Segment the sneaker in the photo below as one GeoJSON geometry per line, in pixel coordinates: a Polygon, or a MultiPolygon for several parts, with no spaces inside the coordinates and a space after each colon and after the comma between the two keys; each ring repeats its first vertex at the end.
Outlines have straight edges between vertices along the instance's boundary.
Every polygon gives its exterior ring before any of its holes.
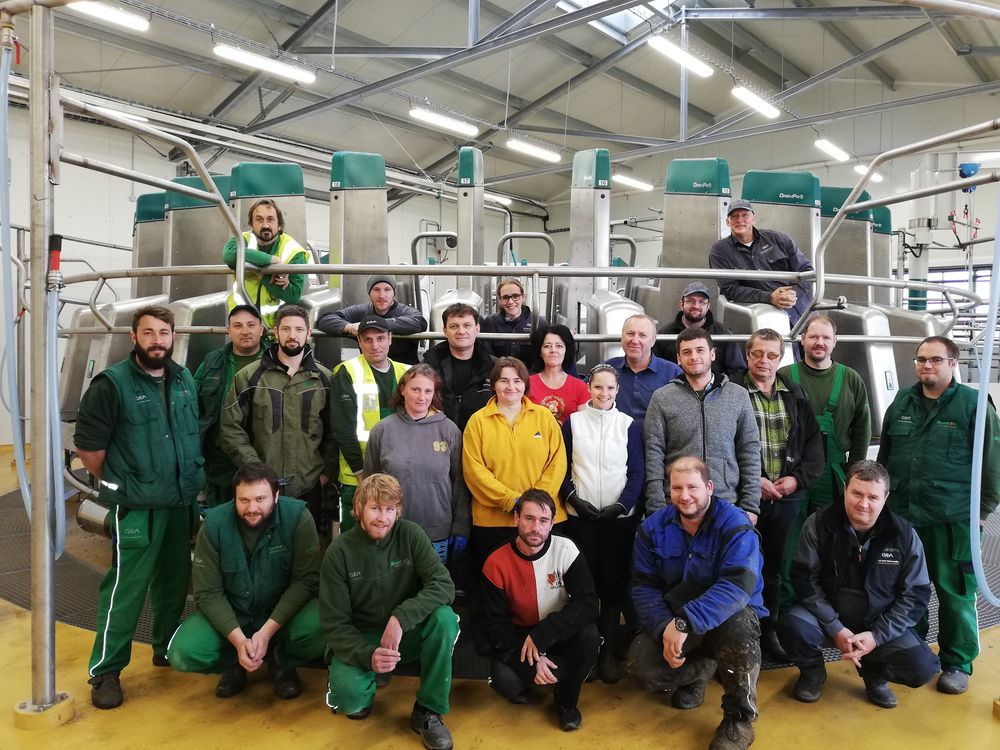
{"type": "Polygon", "coordinates": [[[819,700],[821,696],[821,689],[827,678],[825,667],[817,670],[802,670],[798,679],[794,687],[793,696],[796,700],[805,703],[813,703],[819,700]]]}
{"type": "Polygon", "coordinates": [[[92,685],[91,698],[93,706],[99,709],[113,709],[119,707],[123,702],[123,696],[120,683],[120,672],[111,672],[93,677],[87,682],[92,685]]]}
{"type": "Polygon", "coordinates": [[[565,732],[573,731],[579,729],[582,724],[582,716],[576,705],[556,705],[556,709],[558,724],[561,730],[565,732]]]}
{"type": "Polygon", "coordinates": [[[703,679],[677,687],[671,695],[671,705],[675,708],[681,710],[688,710],[696,708],[702,705],[704,699],[706,683],[703,679]]]}
{"type": "Polygon", "coordinates": [[[411,729],[420,735],[424,746],[428,750],[452,750],[453,742],[451,734],[443,722],[442,716],[427,709],[415,703],[411,715],[411,729]]]}
{"type": "Polygon", "coordinates": [[[790,660],[788,655],[782,646],[775,631],[771,630],[761,632],[760,645],[763,657],[774,663],[788,663],[790,660]]]}
{"type": "Polygon", "coordinates": [[[241,666],[236,665],[229,668],[222,673],[216,687],[215,692],[216,697],[222,699],[230,698],[240,693],[246,685],[247,679],[247,673],[241,666]]]}
{"type": "Polygon", "coordinates": [[[371,713],[373,709],[373,704],[370,704],[357,712],[345,714],[348,719],[358,721],[366,719],[371,713]]]}
{"type": "Polygon", "coordinates": [[[750,722],[733,716],[724,716],[709,746],[709,750],[745,750],[754,742],[754,731],[750,722]]]}
{"type": "Polygon", "coordinates": [[[158,667],[169,667],[170,663],[165,655],[152,654],[152,662],[153,666],[158,667]]]}
{"type": "Polygon", "coordinates": [[[962,694],[968,690],[969,675],[956,668],[946,668],[942,672],[937,682],[937,690],[942,693],[949,694],[962,694]]]}
{"type": "Polygon", "coordinates": [[[298,697],[302,691],[302,685],[296,670],[294,668],[284,670],[277,668],[272,668],[271,673],[273,685],[273,691],[276,696],[283,700],[289,700],[298,697]]]}
{"type": "Polygon", "coordinates": [[[895,708],[897,704],[897,700],[887,681],[883,679],[865,679],[865,693],[868,700],[875,705],[885,709],[890,709],[895,708]]]}

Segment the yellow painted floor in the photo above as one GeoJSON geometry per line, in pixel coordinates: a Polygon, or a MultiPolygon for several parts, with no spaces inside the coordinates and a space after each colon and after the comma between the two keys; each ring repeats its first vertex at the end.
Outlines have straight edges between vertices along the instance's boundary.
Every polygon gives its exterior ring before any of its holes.
{"type": "MultiPolygon", "coordinates": [[[[397,678],[377,695],[375,713],[362,723],[331,715],[324,705],[325,673],[301,669],[305,691],[299,699],[286,702],[273,697],[266,675],[255,677],[242,695],[224,702],[213,697],[215,677],[183,674],[150,665],[151,649],[142,643],[133,648],[133,664],[122,674],[126,703],[115,711],[99,711],[90,706],[86,667],[94,633],[57,623],[57,690],[75,697],[76,717],[63,727],[26,730],[14,728],[14,707],[30,697],[30,613],[0,600],[0,750],[122,750],[128,748],[183,748],[187,750],[285,748],[355,750],[421,747],[419,738],[407,728],[416,685],[415,678],[397,678]]],[[[849,663],[828,665],[830,675],[821,702],[808,706],[792,700],[789,691],[797,672],[790,669],[765,671],[760,678],[756,748],[854,750],[1000,750],[1000,719],[993,717],[993,700],[1000,695],[1000,627],[983,632],[982,652],[967,695],[942,696],[930,685],[917,690],[894,686],[901,707],[887,712],[864,701],[862,684],[849,663]]],[[[493,694],[485,682],[457,680],[452,690],[452,712],[446,720],[458,748],[516,748],[520,750],[575,748],[655,748],[659,750],[706,748],[721,717],[719,685],[710,683],[704,707],[680,713],[659,696],[641,693],[625,682],[612,686],[597,682],[584,686],[580,707],[584,717],[583,729],[567,734],[559,731],[550,710],[551,697],[540,692],[536,704],[514,707],[493,694]]],[[[6,479],[8,459],[0,452],[0,491],[14,486],[6,479]]]]}

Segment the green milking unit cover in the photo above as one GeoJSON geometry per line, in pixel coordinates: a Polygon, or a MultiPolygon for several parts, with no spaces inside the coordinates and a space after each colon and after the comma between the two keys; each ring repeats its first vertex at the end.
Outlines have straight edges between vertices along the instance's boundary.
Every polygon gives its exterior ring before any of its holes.
{"type": "Polygon", "coordinates": [[[731,191],[728,161],[718,158],[706,159],[674,159],[668,164],[665,189],[665,194],[700,194],[720,196],[731,196],[731,191]]]}
{"type": "MultiPolygon", "coordinates": [[[[822,217],[833,218],[844,203],[853,188],[821,186],[821,199],[822,203],[821,212],[822,217]]],[[[872,209],[848,214],[846,219],[873,222],[872,209]]],[[[867,191],[862,191],[855,202],[869,201],[871,197],[867,191]]]]}
{"type": "Polygon", "coordinates": [[[609,150],[599,148],[580,151],[574,154],[571,187],[576,188],[580,187],[585,188],[606,189],[610,187],[611,172],[609,150]]]}
{"type": "Polygon", "coordinates": [[[240,163],[232,168],[230,176],[229,193],[230,200],[268,196],[281,196],[304,195],[304,180],[301,166],[293,163],[240,163]]]}
{"type": "Polygon", "coordinates": [[[386,188],[385,162],[383,156],[379,154],[357,152],[339,151],[333,155],[331,165],[331,190],[386,188]]]}
{"type": "Polygon", "coordinates": [[[891,209],[887,206],[882,206],[872,209],[873,219],[873,232],[881,234],[892,234],[891,215],[891,209]]]}
{"type": "MultiPolygon", "coordinates": [[[[215,206],[212,202],[178,193],[168,191],[166,195],[166,210],[173,210],[196,207],[215,206]]],[[[170,181],[175,183],[204,190],[205,186],[199,176],[174,178],[170,181]]],[[[211,177],[225,201],[229,193],[230,176],[225,175],[211,177]]]]}
{"type": "Polygon", "coordinates": [[[482,152],[474,147],[464,146],[459,149],[458,172],[458,186],[484,186],[484,165],[482,152]]]}
{"type": "Polygon", "coordinates": [[[166,192],[159,192],[139,195],[136,199],[135,223],[162,221],[165,217],[166,192]]]}
{"type": "Polygon", "coordinates": [[[821,208],[821,199],[819,179],[810,172],[779,172],[752,170],[746,173],[743,181],[741,197],[746,200],[774,204],[811,206],[809,207],[821,208]]]}

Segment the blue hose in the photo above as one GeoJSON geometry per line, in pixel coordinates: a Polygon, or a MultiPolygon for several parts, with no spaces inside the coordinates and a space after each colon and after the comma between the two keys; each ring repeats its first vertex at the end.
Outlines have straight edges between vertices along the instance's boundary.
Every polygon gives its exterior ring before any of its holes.
{"type": "MultiPolygon", "coordinates": [[[[983,567],[980,534],[980,503],[986,415],[988,406],[989,384],[992,371],[992,353],[996,336],[996,330],[1000,300],[1000,245],[994,240],[994,247],[990,296],[982,354],[979,364],[979,385],[974,430],[970,506],[970,535],[973,566],[979,589],[991,605],[1000,606],[1000,599],[990,590],[983,567]]],[[[1000,197],[998,197],[998,211],[1000,211],[1000,197]]]]}

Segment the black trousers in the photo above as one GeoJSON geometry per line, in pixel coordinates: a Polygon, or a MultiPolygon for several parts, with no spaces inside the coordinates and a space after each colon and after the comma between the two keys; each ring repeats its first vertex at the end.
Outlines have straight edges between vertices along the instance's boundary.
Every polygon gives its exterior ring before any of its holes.
{"type": "Polygon", "coordinates": [[[636,516],[603,521],[587,521],[571,515],[567,521],[567,536],[575,542],[583,554],[593,578],[602,609],[621,611],[628,596],[633,545],[640,518],[636,516]]]}
{"type": "Polygon", "coordinates": [[[762,576],[763,588],[762,596],[764,605],[768,610],[770,616],[761,620],[761,630],[766,631],[773,630],[780,606],[782,578],[785,551],[800,508],[803,492],[797,492],[788,498],[776,501],[761,500],[761,509],[756,526],[760,536],[760,543],[763,560],[762,576]]]}

